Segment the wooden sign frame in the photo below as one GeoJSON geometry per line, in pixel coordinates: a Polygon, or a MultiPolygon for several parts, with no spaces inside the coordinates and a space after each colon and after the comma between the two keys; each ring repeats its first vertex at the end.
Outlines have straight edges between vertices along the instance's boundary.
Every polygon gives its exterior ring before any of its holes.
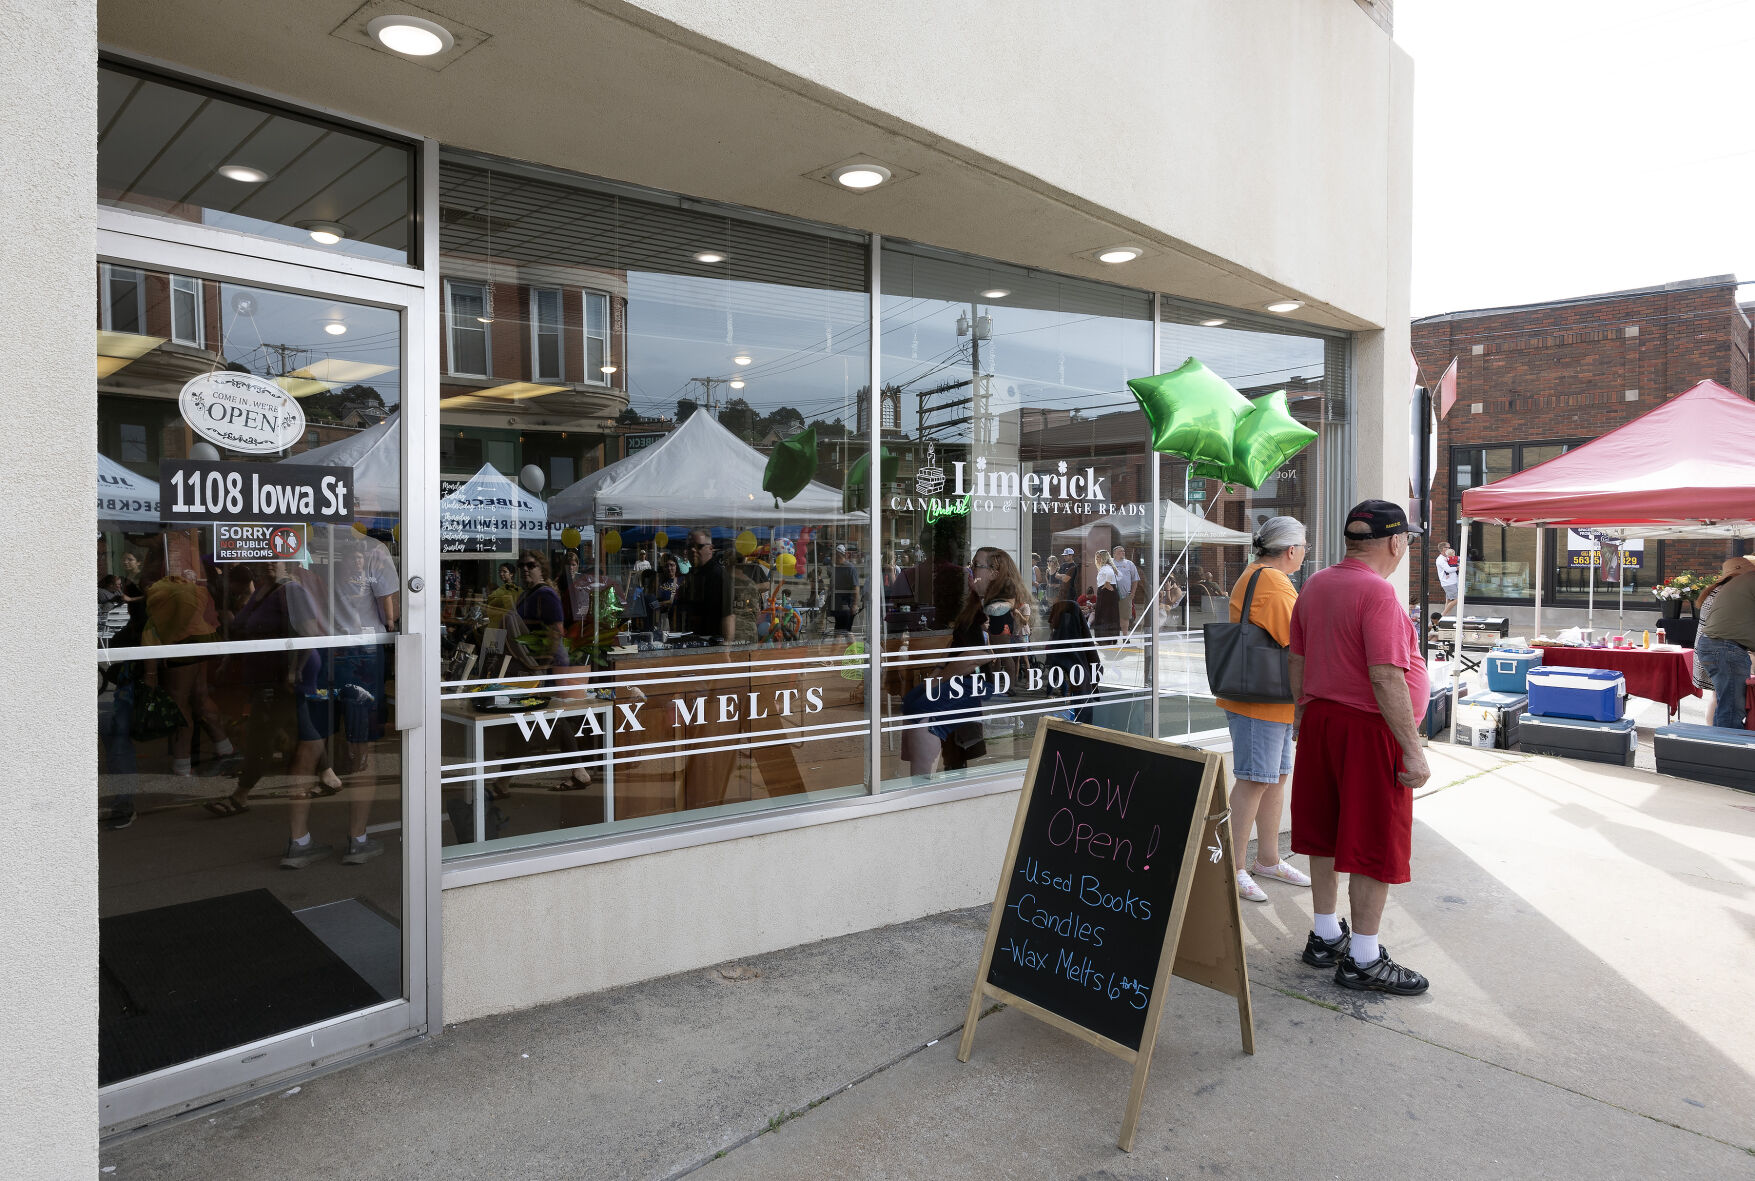
{"type": "Polygon", "coordinates": [[[1230,830],[1226,765],[1223,755],[1136,735],[1047,718],[1037,728],[957,1054],[959,1062],[969,1061],[984,999],[1000,1001],[1134,1065],[1133,1077],[1117,1146],[1131,1153],[1171,975],[1179,976],[1237,998],[1243,1051],[1254,1054],[1253,1018],[1243,941],[1240,903],[1235,886],[1236,865],[1230,830]],[[1057,731],[1205,764],[1193,813],[1198,821],[1189,828],[1138,1050],[1096,1032],[1056,1012],[991,984],[988,980],[1011,882],[1047,736],[1057,731]]]}

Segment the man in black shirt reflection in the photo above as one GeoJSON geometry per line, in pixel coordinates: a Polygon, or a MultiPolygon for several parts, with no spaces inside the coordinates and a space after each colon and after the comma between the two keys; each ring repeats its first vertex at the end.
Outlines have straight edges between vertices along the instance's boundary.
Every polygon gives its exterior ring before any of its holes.
{"type": "Polygon", "coordinates": [[[691,531],[685,549],[692,564],[681,594],[685,630],[693,632],[695,638],[731,642],[735,634],[730,573],[722,556],[716,554],[710,532],[702,527],[691,531]]]}

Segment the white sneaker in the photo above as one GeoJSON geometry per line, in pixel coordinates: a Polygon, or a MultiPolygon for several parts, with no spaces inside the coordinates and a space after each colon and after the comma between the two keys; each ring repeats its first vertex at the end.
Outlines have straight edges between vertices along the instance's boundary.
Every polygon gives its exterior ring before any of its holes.
{"type": "Polygon", "coordinates": [[[1254,881],[1249,872],[1245,871],[1238,871],[1236,875],[1238,894],[1244,899],[1255,902],[1268,902],[1268,896],[1254,881]]]}
{"type": "Polygon", "coordinates": [[[1263,876],[1295,886],[1306,887],[1311,886],[1311,879],[1286,861],[1282,860],[1274,866],[1270,867],[1257,864],[1252,867],[1254,875],[1263,876]]]}

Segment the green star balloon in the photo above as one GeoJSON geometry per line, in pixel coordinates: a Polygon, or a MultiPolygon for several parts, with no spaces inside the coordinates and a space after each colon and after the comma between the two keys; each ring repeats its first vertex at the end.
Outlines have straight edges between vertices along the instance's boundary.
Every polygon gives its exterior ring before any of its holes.
{"type": "Polygon", "coordinates": [[[816,434],[814,424],[798,434],[779,443],[770,457],[764,471],[762,487],[776,498],[776,505],[794,498],[805,488],[816,473],[818,460],[816,434]]]}
{"type": "Polygon", "coordinates": [[[1317,437],[1317,432],[1290,416],[1285,390],[1279,390],[1253,400],[1251,411],[1238,422],[1234,436],[1234,458],[1225,471],[1227,480],[1256,490],[1271,475],[1317,437]]]}
{"type": "Polygon", "coordinates": [[[1152,427],[1153,450],[1220,467],[1229,467],[1234,457],[1233,435],[1238,419],[1250,411],[1250,402],[1196,358],[1190,357],[1182,366],[1170,373],[1127,381],[1152,427]]]}

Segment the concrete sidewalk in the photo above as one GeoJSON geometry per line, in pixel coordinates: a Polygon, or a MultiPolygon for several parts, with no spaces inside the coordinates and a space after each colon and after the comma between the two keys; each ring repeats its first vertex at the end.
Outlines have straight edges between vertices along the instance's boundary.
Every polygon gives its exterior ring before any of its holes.
{"type": "Polygon", "coordinates": [[[443,1036],[273,1094],[107,1146],[101,1157],[112,1178],[505,1177],[1176,1177],[1199,1175],[1522,1177],[1755,1177],[1755,1016],[1747,996],[1755,971],[1755,796],[1619,768],[1433,746],[1437,785],[1416,803],[1415,882],[1393,891],[1384,944],[1433,979],[1432,993],[1412,1000],[1348,993],[1296,959],[1308,927],[1309,893],[1266,883],[1271,902],[1245,908],[1258,1053],[1240,1053],[1234,1001],[1183,981],[1174,983],[1133,1154],[1114,1147],[1131,1070],[1123,1063],[1011,1010],[983,1019],[970,1064],[955,1062],[955,1038],[981,949],[987,908],[947,914],[448,1029],[443,1036]]]}

